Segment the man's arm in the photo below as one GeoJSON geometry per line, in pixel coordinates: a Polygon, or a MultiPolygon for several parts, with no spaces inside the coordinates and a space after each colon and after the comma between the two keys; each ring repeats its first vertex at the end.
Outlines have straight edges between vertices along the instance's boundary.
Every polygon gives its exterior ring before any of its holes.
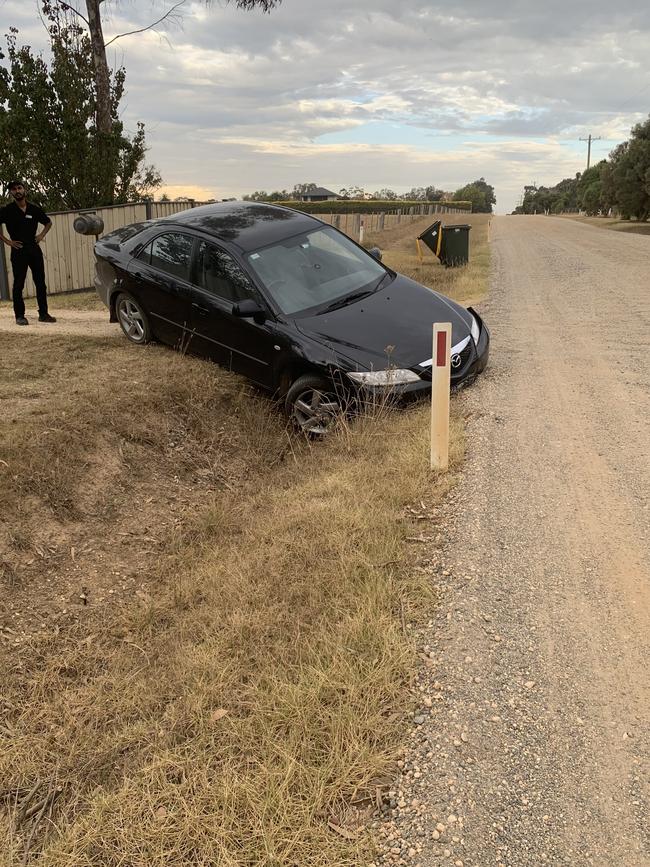
{"type": "Polygon", "coordinates": [[[42,231],[35,236],[35,241],[37,244],[41,242],[50,230],[52,226],[52,221],[44,211],[39,207],[37,207],[36,214],[38,222],[43,225],[42,231]]]}
{"type": "Polygon", "coordinates": [[[19,249],[23,246],[21,242],[12,240],[11,238],[5,236],[1,229],[1,228],[4,223],[4,209],[0,209],[0,239],[1,241],[14,249],[19,249]]]}
{"type": "Polygon", "coordinates": [[[52,227],[52,223],[48,217],[48,222],[45,223],[44,227],[40,233],[35,236],[36,243],[40,243],[48,233],[52,227]]]}

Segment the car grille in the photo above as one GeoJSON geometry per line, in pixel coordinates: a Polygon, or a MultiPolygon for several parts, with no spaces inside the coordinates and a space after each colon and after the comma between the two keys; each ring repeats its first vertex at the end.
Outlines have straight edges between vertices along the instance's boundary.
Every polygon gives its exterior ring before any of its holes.
{"type": "MultiPolygon", "coordinates": [[[[457,368],[451,367],[451,378],[452,382],[463,377],[468,367],[471,363],[474,357],[475,350],[473,341],[470,339],[467,344],[460,353],[460,364],[457,368]]],[[[432,366],[418,371],[422,379],[426,381],[431,381],[432,377],[432,366]]]]}

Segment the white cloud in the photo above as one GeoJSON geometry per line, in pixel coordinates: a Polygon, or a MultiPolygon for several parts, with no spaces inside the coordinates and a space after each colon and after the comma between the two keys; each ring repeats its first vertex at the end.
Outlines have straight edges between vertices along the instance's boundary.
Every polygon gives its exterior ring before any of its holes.
{"type": "MultiPolygon", "coordinates": [[[[347,0],[287,0],[269,16],[215,3],[208,10],[202,2],[188,3],[182,19],[159,29],[114,43],[109,52],[113,62],[127,67],[127,92],[123,105],[125,124],[132,130],[139,119],[146,122],[151,161],[159,167],[169,187],[205,189],[211,196],[224,197],[263,188],[274,189],[309,180],[335,189],[354,183],[373,189],[391,187],[399,190],[431,183],[449,190],[482,175],[497,188],[498,208],[511,209],[525,182],[552,183],[581,169],[585,159],[577,139],[590,133],[603,138],[605,149],[628,136],[631,125],[644,117],[650,105],[650,5],[644,0],[629,0],[615,7],[600,0],[549,0],[541,6],[537,0],[459,0],[453,6],[422,0],[360,0],[354,6],[347,0]],[[323,135],[337,138],[324,144],[323,135]]],[[[164,1],[107,3],[106,36],[144,26],[172,4],[164,1]]],[[[2,21],[20,27],[20,41],[44,47],[44,32],[36,11],[36,0],[4,0],[2,21]]]]}

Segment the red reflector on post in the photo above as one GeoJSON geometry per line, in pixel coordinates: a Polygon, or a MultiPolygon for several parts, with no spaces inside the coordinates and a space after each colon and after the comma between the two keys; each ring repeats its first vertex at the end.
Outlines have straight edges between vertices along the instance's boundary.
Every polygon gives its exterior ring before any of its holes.
{"type": "Polygon", "coordinates": [[[445,331],[441,331],[437,333],[436,362],[436,367],[444,367],[447,363],[447,335],[445,331]]]}

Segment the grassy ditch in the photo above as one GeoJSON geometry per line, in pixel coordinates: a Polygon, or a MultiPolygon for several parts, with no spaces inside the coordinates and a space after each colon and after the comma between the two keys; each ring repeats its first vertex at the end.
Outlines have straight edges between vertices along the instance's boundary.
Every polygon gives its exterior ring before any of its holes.
{"type": "MultiPolygon", "coordinates": [[[[432,592],[428,579],[409,565],[420,553],[410,549],[409,536],[422,536],[424,507],[412,512],[408,505],[441,497],[453,479],[429,474],[426,406],[399,413],[383,409],[314,446],[291,437],[274,405],[215,367],[156,346],[141,352],[120,342],[51,338],[13,340],[11,364],[0,377],[3,401],[12,407],[11,417],[0,424],[4,546],[13,577],[4,574],[2,625],[8,623],[12,595],[24,603],[43,587],[27,566],[47,525],[51,550],[81,534],[106,556],[122,546],[117,526],[164,540],[149,553],[131,542],[121,554],[121,577],[129,570],[138,579],[110,601],[72,605],[31,632],[5,634],[0,665],[0,811],[0,864],[85,865],[353,865],[370,855],[372,843],[360,829],[387,782],[403,729],[404,700],[414,665],[408,627],[432,592]]],[[[60,551],[41,563],[53,582],[62,581],[66,568],[60,551]]],[[[452,468],[462,459],[462,419],[453,417],[452,468]]],[[[399,239],[391,257],[408,256],[406,238],[399,239]]],[[[443,272],[460,289],[461,273],[443,272]]]]}

